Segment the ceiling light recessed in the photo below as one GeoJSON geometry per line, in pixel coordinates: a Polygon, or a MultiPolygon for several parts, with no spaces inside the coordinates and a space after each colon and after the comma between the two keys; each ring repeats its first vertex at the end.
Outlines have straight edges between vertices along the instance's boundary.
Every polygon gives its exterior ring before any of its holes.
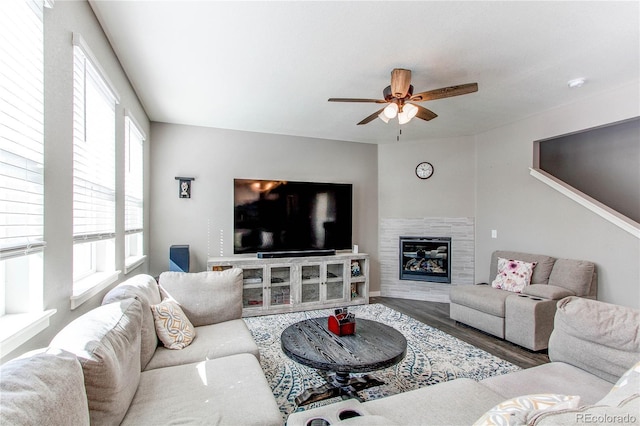
{"type": "Polygon", "coordinates": [[[569,88],[574,88],[581,87],[586,83],[586,79],[584,78],[578,78],[570,80],[569,80],[567,84],[568,84],[569,88]]]}

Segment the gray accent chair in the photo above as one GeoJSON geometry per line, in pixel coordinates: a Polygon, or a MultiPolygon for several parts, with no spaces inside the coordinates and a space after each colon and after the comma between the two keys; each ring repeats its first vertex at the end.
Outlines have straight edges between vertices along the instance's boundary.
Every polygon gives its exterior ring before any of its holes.
{"type": "Polygon", "coordinates": [[[457,286],[452,287],[450,293],[450,318],[534,351],[546,349],[553,327],[553,322],[557,301],[568,296],[575,296],[596,299],[597,293],[597,273],[595,264],[589,261],[566,259],[558,259],[550,256],[510,251],[495,251],[491,258],[489,283],[457,286]],[[494,288],[490,285],[497,275],[498,257],[536,263],[531,279],[531,284],[525,287],[521,294],[494,288]]]}

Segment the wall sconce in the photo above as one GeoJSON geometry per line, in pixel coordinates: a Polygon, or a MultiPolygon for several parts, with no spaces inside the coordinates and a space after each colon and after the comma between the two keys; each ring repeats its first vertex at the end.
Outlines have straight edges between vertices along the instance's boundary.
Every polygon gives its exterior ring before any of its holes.
{"type": "Polygon", "coordinates": [[[179,181],[179,198],[191,198],[191,184],[194,179],[195,181],[195,178],[191,177],[175,177],[175,179],[179,181]]]}

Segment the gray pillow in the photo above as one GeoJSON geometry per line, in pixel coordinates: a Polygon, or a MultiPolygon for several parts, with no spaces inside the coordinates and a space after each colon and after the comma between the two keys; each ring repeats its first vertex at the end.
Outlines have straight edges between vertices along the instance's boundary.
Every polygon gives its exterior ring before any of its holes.
{"type": "Polygon", "coordinates": [[[172,272],[163,272],[159,279],[161,290],[178,302],[187,317],[195,327],[208,325],[241,318],[242,314],[242,270],[237,267],[223,271],[208,271],[196,273],[172,272]]]}
{"type": "Polygon", "coordinates": [[[50,346],[74,353],[82,365],[87,396],[91,425],[120,424],[127,411],[139,384],[140,376],[140,340],[142,313],[140,302],[134,298],[100,306],[77,318],[61,330],[53,339],[50,346]]]}
{"type": "Polygon", "coordinates": [[[2,419],[0,423],[10,425],[89,425],[89,412],[82,368],[74,354],[59,350],[48,348],[30,352],[6,363],[0,367],[0,411],[2,419]]]}
{"type": "Polygon", "coordinates": [[[118,285],[106,294],[103,300],[102,304],[106,304],[131,298],[135,298],[141,302],[143,315],[142,319],[141,340],[141,367],[144,369],[153,356],[158,345],[158,339],[156,332],[153,315],[151,309],[151,305],[155,305],[161,303],[161,298],[158,284],[153,277],[145,274],[139,274],[118,285]]]}

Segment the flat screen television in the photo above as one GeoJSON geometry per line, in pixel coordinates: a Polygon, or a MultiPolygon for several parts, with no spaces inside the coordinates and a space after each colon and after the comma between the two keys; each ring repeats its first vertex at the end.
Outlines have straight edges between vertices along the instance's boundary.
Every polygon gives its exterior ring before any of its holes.
{"type": "Polygon", "coordinates": [[[234,179],[234,254],[281,251],[302,251],[306,250],[349,249],[352,244],[352,184],[303,182],[246,179],[234,179]]]}

